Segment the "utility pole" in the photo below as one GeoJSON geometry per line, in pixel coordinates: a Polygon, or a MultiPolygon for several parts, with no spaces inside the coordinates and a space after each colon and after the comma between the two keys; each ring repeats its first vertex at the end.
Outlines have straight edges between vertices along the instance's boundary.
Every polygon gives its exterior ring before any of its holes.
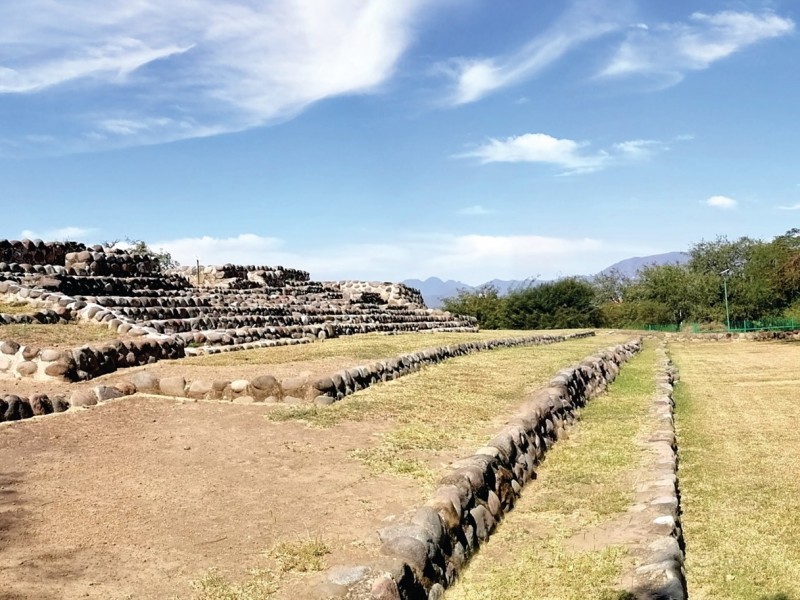
{"type": "Polygon", "coordinates": [[[719,274],[723,276],[724,296],[725,307],[726,313],[726,317],[727,329],[729,332],[731,328],[730,321],[730,317],[728,300],[727,287],[727,276],[730,272],[730,270],[726,269],[719,274]]]}

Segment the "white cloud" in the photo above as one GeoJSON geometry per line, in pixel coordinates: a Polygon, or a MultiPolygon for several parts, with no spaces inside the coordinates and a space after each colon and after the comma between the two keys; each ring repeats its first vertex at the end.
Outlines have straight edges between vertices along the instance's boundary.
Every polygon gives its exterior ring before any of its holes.
{"type": "Polygon", "coordinates": [[[240,0],[196,0],[192,2],[162,2],[158,0],[137,0],[99,8],[82,0],[10,0],[0,4],[0,97],[4,94],[44,94],[69,84],[70,93],[87,101],[71,103],[73,107],[87,105],[83,114],[65,107],[66,118],[86,124],[81,138],[92,143],[115,141],[118,145],[164,141],[245,129],[289,118],[316,101],[339,95],[375,92],[392,75],[398,60],[411,42],[414,25],[423,9],[441,0],[265,0],[257,3],[240,0]]]}
{"type": "Polygon", "coordinates": [[[800,203],[796,203],[798,204],[790,205],[791,206],[781,205],[777,207],[777,208],[781,210],[785,210],[789,211],[800,210],[800,203]]]}
{"type": "Polygon", "coordinates": [[[480,205],[472,205],[474,206],[465,207],[457,211],[458,214],[464,216],[482,216],[494,213],[494,211],[486,208],[480,205]]]}
{"type": "Polygon", "coordinates": [[[554,25],[509,56],[488,58],[455,58],[438,69],[454,80],[455,86],[448,100],[448,104],[459,105],[474,102],[499,89],[533,78],[577,47],[619,29],[621,16],[619,2],[613,10],[607,10],[603,3],[582,1],[574,4],[554,25]]]}
{"type": "Polygon", "coordinates": [[[566,170],[564,174],[574,174],[594,172],[611,166],[649,159],[657,152],[668,148],[664,143],[656,140],[634,140],[617,143],[606,150],[591,151],[589,142],[558,138],[542,133],[527,133],[502,140],[492,138],[482,146],[457,156],[465,158],[476,158],[483,164],[499,162],[525,162],[550,164],[566,170]]]}
{"type": "Polygon", "coordinates": [[[109,77],[119,79],[147,64],[167,57],[185,52],[192,47],[169,46],[162,48],[151,48],[139,40],[124,38],[104,44],[76,49],[82,54],[74,58],[66,58],[46,59],[30,67],[17,70],[0,66],[0,93],[22,93],[35,92],[73,80],[91,77],[109,77]]]}
{"type": "Polygon", "coordinates": [[[601,76],[612,77],[639,75],[655,76],[661,79],[664,86],[680,82],[686,72],[706,69],[715,62],[760,41],[783,36],[793,31],[795,26],[793,21],[770,12],[760,14],[727,11],[714,14],[695,13],[690,16],[689,22],[662,24],[646,28],[635,28],[630,31],[607,66],[601,71],[601,76]]]}
{"type": "Polygon", "coordinates": [[[737,205],[737,201],[729,197],[722,195],[717,195],[710,197],[706,200],[706,204],[711,207],[727,210],[734,209],[737,205]]]}
{"type": "Polygon", "coordinates": [[[167,249],[181,264],[193,265],[198,258],[202,264],[222,264],[226,263],[280,265],[308,270],[314,280],[358,279],[395,281],[415,277],[423,278],[434,275],[478,284],[496,277],[521,279],[534,275],[549,278],[572,274],[591,274],[630,254],[647,254],[650,249],[624,248],[593,238],[566,238],[532,235],[450,235],[446,234],[398,235],[394,241],[382,243],[352,243],[344,241],[319,249],[309,249],[305,243],[294,246],[280,239],[249,234],[227,238],[203,237],[153,241],[150,247],[167,249]]]}
{"type": "Polygon", "coordinates": [[[61,228],[50,229],[39,232],[31,230],[23,230],[20,235],[22,238],[33,239],[41,239],[45,241],[62,241],[66,240],[73,241],[85,241],[86,237],[96,232],[97,228],[92,228],[72,226],[66,226],[61,228]]]}

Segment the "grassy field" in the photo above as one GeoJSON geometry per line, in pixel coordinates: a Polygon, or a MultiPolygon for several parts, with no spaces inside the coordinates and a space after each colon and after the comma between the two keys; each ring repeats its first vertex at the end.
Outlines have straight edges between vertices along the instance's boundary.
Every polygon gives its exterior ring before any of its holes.
{"type": "Polygon", "coordinates": [[[627,564],[626,552],[615,532],[625,527],[617,521],[632,502],[637,469],[646,457],[646,450],[636,442],[638,437],[653,426],[648,412],[655,389],[655,343],[649,342],[643,351],[624,367],[608,393],[592,400],[582,412],[581,421],[570,433],[570,438],[555,445],[538,471],[538,479],[531,483],[514,510],[502,523],[496,533],[471,562],[462,579],[446,593],[447,600],[512,600],[534,596],[548,600],[625,599],[627,594],[619,592],[620,578],[627,564]]]}
{"type": "Polygon", "coordinates": [[[739,342],[727,344],[699,343],[670,345],[670,351],[682,377],[676,391],[680,460],[680,475],[689,595],[694,600],[800,600],[800,427],[800,376],[797,371],[800,349],[797,345],[759,342],[739,342]]]}

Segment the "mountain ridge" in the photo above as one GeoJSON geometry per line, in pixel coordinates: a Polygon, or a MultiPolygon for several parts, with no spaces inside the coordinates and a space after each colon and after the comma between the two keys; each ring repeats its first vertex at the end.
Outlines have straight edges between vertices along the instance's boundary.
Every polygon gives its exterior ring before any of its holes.
{"type": "MultiPolygon", "coordinates": [[[[420,290],[428,308],[440,308],[443,299],[457,295],[460,290],[473,291],[485,285],[493,285],[502,296],[513,289],[546,283],[546,280],[538,280],[530,278],[522,280],[506,280],[494,279],[478,286],[473,286],[453,279],[443,280],[438,277],[433,276],[424,280],[416,279],[406,279],[401,283],[420,290]]],[[[594,275],[577,277],[588,279],[615,271],[626,277],[635,278],[638,272],[645,266],[671,264],[685,264],[689,259],[689,255],[684,252],[676,251],[640,257],[631,257],[613,264],[594,275]]]]}

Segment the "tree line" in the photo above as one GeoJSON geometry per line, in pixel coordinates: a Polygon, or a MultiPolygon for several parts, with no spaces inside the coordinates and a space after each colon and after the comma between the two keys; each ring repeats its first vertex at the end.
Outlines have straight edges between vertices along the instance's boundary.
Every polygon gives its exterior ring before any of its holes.
{"type": "Polygon", "coordinates": [[[471,315],[477,318],[481,327],[489,329],[537,329],[591,327],[618,327],[639,328],[656,325],[669,325],[679,329],[689,323],[722,327],[729,319],[732,325],[746,321],[800,318],[800,229],[792,229],[768,241],[744,237],[733,240],[721,236],[712,241],[702,241],[691,246],[688,263],[645,266],[634,279],[614,270],[588,279],[575,277],[521,287],[501,296],[495,287],[486,285],[472,291],[462,290],[454,297],[443,299],[443,309],[459,315],[471,315]]]}

